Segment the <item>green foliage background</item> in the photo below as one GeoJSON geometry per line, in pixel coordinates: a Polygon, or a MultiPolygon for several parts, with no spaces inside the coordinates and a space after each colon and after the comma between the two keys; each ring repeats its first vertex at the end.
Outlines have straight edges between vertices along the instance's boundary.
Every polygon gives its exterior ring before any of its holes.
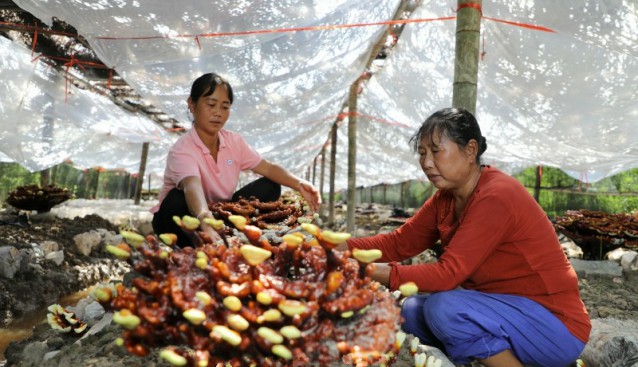
{"type": "MultiPolygon", "coordinates": [[[[539,202],[550,218],[563,214],[565,210],[576,210],[583,209],[603,211],[609,213],[630,213],[638,210],[638,169],[632,169],[591,184],[584,183],[572,178],[559,169],[543,166],[541,188],[539,202]]],[[[533,194],[536,180],[536,167],[526,170],[514,176],[533,194]]]]}
{"type": "MultiPolygon", "coordinates": [[[[79,170],[68,164],[64,163],[49,169],[49,182],[59,187],[66,188],[77,198],[93,199],[97,198],[124,199],[133,197],[137,178],[123,171],[106,171],[99,169],[79,170]]],[[[30,184],[41,184],[42,172],[32,173],[15,163],[0,163],[0,203],[4,202],[8,194],[17,187],[30,184]]]]}
{"type": "MultiPolygon", "coordinates": [[[[570,177],[559,169],[543,166],[539,202],[550,218],[564,214],[565,210],[577,210],[581,209],[596,210],[612,213],[629,213],[638,210],[638,169],[632,169],[592,184],[585,183],[570,177]]],[[[136,183],[136,177],[121,171],[104,171],[100,169],[79,170],[68,164],[61,164],[50,169],[50,182],[60,187],[67,187],[76,198],[93,199],[97,198],[124,199],[133,197],[136,183]]],[[[355,196],[357,203],[379,203],[406,208],[411,207],[419,207],[435,190],[428,182],[416,180],[392,185],[383,184],[370,187],[359,187],[355,196]]],[[[15,163],[0,163],[0,202],[4,202],[8,193],[19,186],[30,184],[41,184],[41,172],[31,173],[15,163]]],[[[533,196],[537,167],[532,167],[514,175],[529,191],[533,196]]],[[[347,191],[337,193],[336,201],[347,199],[347,191]]],[[[324,193],[324,203],[328,202],[327,193],[324,193]]]]}
{"type": "MultiPolygon", "coordinates": [[[[543,167],[542,174],[541,189],[539,193],[539,203],[551,219],[563,215],[566,210],[577,210],[584,209],[600,211],[611,213],[630,213],[638,210],[638,169],[632,169],[595,183],[586,183],[572,178],[562,171],[551,167],[543,167]]],[[[357,203],[377,203],[391,205],[406,208],[417,208],[436,190],[426,181],[416,181],[416,180],[392,185],[383,184],[371,187],[359,187],[355,196],[357,203]]],[[[528,189],[530,195],[534,195],[534,187],[536,183],[537,167],[531,167],[513,176],[518,180],[528,189]]],[[[341,194],[340,198],[344,200],[348,197],[345,189],[341,194]]],[[[327,203],[327,195],[323,200],[327,203]]]]}

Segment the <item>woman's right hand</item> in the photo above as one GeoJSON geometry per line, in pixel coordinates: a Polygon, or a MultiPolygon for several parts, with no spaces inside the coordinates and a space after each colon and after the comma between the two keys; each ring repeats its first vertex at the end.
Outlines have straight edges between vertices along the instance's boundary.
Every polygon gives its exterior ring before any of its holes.
{"type": "Polygon", "coordinates": [[[302,196],[308,204],[311,211],[313,212],[317,212],[321,203],[321,197],[319,191],[309,182],[305,180],[300,180],[297,189],[302,196]]]}
{"type": "MultiPolygon", "coordinates": [[[[207,224],[202,221],[203,218],[197,218],[200,219],[200,230],[210,237],[212,243],[217,244],[224,244],[223,240],[221,236],[214,228],[207,224]]],[[[212,214],[208,217],[213,218],[212,214]]]]}

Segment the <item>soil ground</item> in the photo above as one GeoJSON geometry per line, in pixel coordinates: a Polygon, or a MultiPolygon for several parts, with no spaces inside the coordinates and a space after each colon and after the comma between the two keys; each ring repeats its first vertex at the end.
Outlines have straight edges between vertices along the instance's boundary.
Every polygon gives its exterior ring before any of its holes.
{"type": "MultiPolygon", "coordinates": [[[[64,247],[65,259],[61,266],[49,261],[39,261],[16,273],[12,279],[0,278],[0,365],[25,367],[36,366],[78,366],[105,367],[168,366],[154,354],[144,359],[129,355],[112,342],[121,332],[117,326],[108,325],[100,332],[78,342],[78,337],[53,331],[45,321],[46,306],[61,300],[65,296],[79,292],[100,281],[120,276],[129,270],[127,265],[100,250],[95,251],[89,256],[82,256],[74,251],[73,237],[77,234],[101,228],[118,232],[118,228],[105,219],[95,215],[65,219],[50,216],[40,220],[26,221],[13,213],[1,212],[0,217],[0,246],[12,246],[19,249],[33,249],[33,243],[55,241],[64,247]],[[60,349],[60,353],[43,365],[41,361],[44,353],[60,349]]],[[[592,318],[609,318],[638,321],[638,279],[628,280],[621,277],[601,276],[589,276],[580,280],[581,295],[592,318]]],[[[361,228],[359,235],[376,232],[388,223],[370,213],[358,217],[357,228],[361,228]]],[[[65,306],[73,304],[71,300],[67,300],[65,306]]]]}

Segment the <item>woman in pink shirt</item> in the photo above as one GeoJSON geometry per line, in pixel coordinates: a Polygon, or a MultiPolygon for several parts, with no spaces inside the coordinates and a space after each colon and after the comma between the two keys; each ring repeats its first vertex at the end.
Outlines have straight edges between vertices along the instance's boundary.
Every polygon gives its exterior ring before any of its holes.
{"type": "MultiPolygon", "coordinates": [[[[241,135],[224,129],[233,101],[233,91],[231,85],[217,74],[207,73],[196,79],[192,85],[190,95],[187,100],[189,110],[193,117],[193,127],[175,143],[169,152],[164,175],[164,182],[159,196],[160,204],[150,210],[154,213],[152,224],[156,234],[169,233],[178,234],[178,246],[191,246],[190,242],[173,220],[173,216],[191,215],[200,219],[213,216],[208,207],[208,203],[221,201],[236,200],[241,196],[245,198],[253,196],[262,201],[273,201],[278,199],[281,193],[281,184],[300,192],[312,210],[316,210],[321,202],[319,192],[311,183],[294,175],[279,165],[270,162],[259,155],[253,148],[248,145],[241,135]],[[235,192],[240,172],[244,170],[250,170],[264,177],[247,185],[235,192]]],[[[219,239],[218,233],[203,223],[201,229],[209,234],[214,239],[219,239]]]]}
{"type": "Polygon", "coordinates": [[[422,343],[439,347],[457,364],[466,364],[476,359],[484,366],[521,367],[525,365],[548,367],[566,366],[577,359],[588,340],[591,324],[578,290],[578,279],[560,246],[552,225],[541,207],[518,181],[493,167],[480,165],[480,157],[488,147],[474,116],[463,108],[448,108],[436,112],[425,121],[413,139],[421,167],[429,180],[438,190],[406,223],[393,232],[364,238],[352,238],[346,242],[349,249],[380,249],[383,255],[371,277],[394,290],[406,282],[414,282],[421,293],[407,298],[402,304],[403,330],[417,336],[422,343]],[[443,252],[436,263],[403,265],[397,263],[431,248],[440,241],[443,252]]]}

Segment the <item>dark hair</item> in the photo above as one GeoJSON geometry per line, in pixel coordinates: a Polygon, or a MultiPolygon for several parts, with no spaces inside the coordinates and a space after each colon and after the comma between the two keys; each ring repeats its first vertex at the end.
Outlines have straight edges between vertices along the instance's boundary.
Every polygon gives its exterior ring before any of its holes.
{"type": "Polygon", "coordinates": [[[414,151],[418,151],[418,146],[423,137],[427,137],[431,141],[433,136],[437,133],[439,137],[447,137],[459,146],[463,148],[473,139],[478,143],[478,152],[476,158],[476,162],[480,165],[480,158],[487,148],[486,140],[482,135],[476,118],[468,111],[462,108],[444,108],[434,113],[426,119],[415,135],[410,140],[410,144],[412,144],[414,151]]]}
{"type": "Polygon", "coordinates": [[[193,83],[191,88],[190,97],[194,104],[196,103],[200,97],[204,97],[213,94],[217,85],[224,85],[228,92],[228,97],[231,104],[233,103],[233,91],[231,86],[228,81],[227,81],[217,74],[215,73],[206,73],[196,79],[193,83]]]}

